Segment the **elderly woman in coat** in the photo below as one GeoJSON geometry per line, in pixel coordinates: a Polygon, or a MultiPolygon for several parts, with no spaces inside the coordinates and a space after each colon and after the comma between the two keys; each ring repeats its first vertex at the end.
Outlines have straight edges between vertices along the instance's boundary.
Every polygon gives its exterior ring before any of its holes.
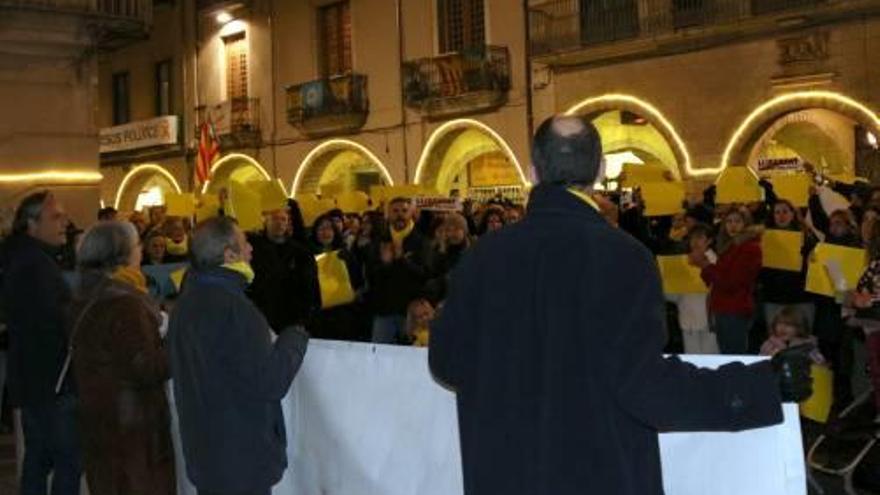
{"type": "Polygon", "coordinates": [[[73,327],[71,331],[72,369],[80,399],[80,421],[82,433],[85,470],[91,494],[96,495],[175,494],[174,458],[170,434],[170,417],[164,386],[169,377],[169,368],[160,330],[164,317],[147,295],[145,279],[140,271],[141,255],[139,236],[134,226],[128,223],[112,221],[97,224],[85,234],[78,252],[80,283],[73,308],[73,327]]]}

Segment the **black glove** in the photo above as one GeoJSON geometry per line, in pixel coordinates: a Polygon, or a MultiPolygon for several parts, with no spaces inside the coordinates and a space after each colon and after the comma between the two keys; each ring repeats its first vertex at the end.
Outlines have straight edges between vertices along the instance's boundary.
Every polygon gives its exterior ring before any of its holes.
{"type": "Polygon", "coordinates": [[[770,362],[777,376],[783,402],[800,402],[809,398],[812,394],[811,366],[812,362],[810,355],[814,348],[814,344],[805,344],[786,349],[775,354],[770,362]]]}

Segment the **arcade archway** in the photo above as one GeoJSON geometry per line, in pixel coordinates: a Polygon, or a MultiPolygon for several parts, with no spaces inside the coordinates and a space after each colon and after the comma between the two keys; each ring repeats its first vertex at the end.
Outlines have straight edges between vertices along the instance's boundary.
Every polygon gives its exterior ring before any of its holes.
{"type": "Polygon", "coordinates": [[[291,189],[294,196],[302,194],[317,194],[329,191],[336,193],[355,191],[369,192],[370,186],[383,185],[394,185],[393,179],[387,169],[374,153],[358,143],[348,140],[332,140],[323,143],[311,151],[306,157],[298,170],[291,189]]]}
{"type": "Polygon", "coordinates": [[[585,99],[567,110],[565,115],[579,115],[591,121],[596,127],[600,134],[607,163],[607,178],[615,179],[623,165],[628,164],[653,166],[666,169],[677,179],[693,176],[707,175],[717,173],[715,169],[693,169],[687,147],[673,126],[659,110],[645,101],[630,95],[610,94],[585,99]]]}
{"type": "Polygon", "coordinates": [[[163,167],[157,164],[143,164],[135,167],[124,177],[117,191],[114,206],[118,211],[139,211],[148,206],[164,204],[165,193],[181,193],[181,188],[174,176],[163,167]]]}
{"type": "Polygon", "coordinates": [[[241,183],[246,184],[254,182],[260,182],[273,180],[271,176],[255,159],[247,155],[235,153],[224,156],[214,163],[211,169],[210,180],[204,184],[202,191],[204,193],[219,194],[228,184],[231,179],[241,183]]]}
{"type": "Polygon", "coordinates": [[[432,188],[443,194],[456,190],[471,197],[491,196],[499,193],[514,199],[522,199],[523,189],[528,183],[520,165],[511,149],[499,135],[486,125],[472,119],[461,119],[446,123],[435,130],[425,145],[415,174],[415,183],[432,188]]]}
{"type": "Polygon", "coordinates": [[[860,176],[858,168],[872,170],[878,159],[876,151],[877,145],[876,139],[880,134],[880,120],[873,111],[858,101],[837,93],[822,91],[808,91],[781,95],[756,108],[739,126],[727,146],[722,157],[722,166],[748,166],[757,170],[800,169],[807,162],[825,175],[836,176],[860,176]]]}

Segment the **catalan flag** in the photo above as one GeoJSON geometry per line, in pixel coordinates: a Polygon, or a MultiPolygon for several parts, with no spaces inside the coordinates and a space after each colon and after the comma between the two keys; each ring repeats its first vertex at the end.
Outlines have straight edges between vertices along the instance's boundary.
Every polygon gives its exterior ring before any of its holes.
{"type": "Polygon", "coordinates": [[[218,159],[220,152],[219,144],[217,141],[213,124],[210,117],[200,125],[200,131],[197,160],[195,170],[195,178],[196,186],[200,186],[210,179],[210,169],[214,162],[218,159]]]}

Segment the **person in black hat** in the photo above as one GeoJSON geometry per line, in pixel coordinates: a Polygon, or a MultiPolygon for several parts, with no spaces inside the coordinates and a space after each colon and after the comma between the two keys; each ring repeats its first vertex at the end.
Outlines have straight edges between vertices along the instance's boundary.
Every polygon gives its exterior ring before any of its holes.
{"type": "Polygon", "coordinates": [[[533,167],[539,183],[532,191],[526,219],[481,240],[465,255],[454,272],[447,302],[431,331],[429,361],[434,377],[457,393],[465,494],[570,494],[661,495],[663,491],[657,432],[662,431],[738,431],[782,422],[782,401],[798,401],[810,395],[809,360],[804,349],[793,349],[757,365],[730,364],[711,372],[662,354],[666,338],[663,291],[654,259],[644,246],[621,230],[613,228],[600,214],[591,194],[593,185],[602,179],[604,166],[600,138],[594,126],[578,117],[554,117],[541,124],[533,143],[533,167]]]}

